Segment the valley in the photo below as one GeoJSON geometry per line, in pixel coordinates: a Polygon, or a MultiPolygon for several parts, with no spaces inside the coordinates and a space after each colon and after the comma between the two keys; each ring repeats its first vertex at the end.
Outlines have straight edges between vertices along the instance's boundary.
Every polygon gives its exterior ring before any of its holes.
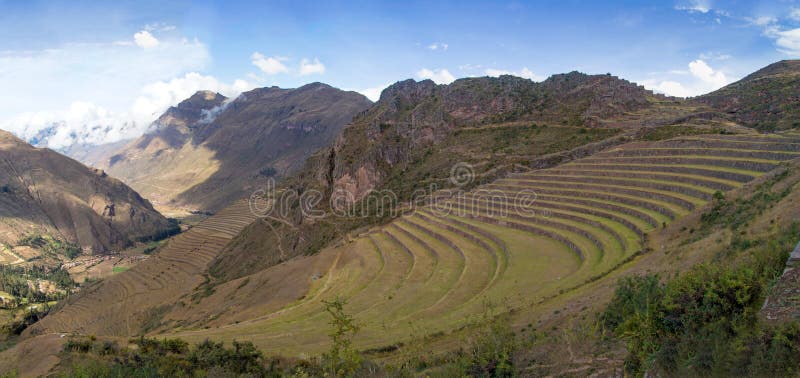
{"type": "MultiPolygon", "coordinates": [[[[321,301],[338,296],[347,296],[350,309],[363,328],[358,345],[362,350],[386,347],[386,339],[404,343],[404,336],[412,333],[433,334],[467,326],[486,300],[500,300],[512,310],[537,312],[537,305],[599,279],[644,252],[646,234],[688,214],[706,204],[716,192],[733,190],[800,155],[800,138],[749,136],[709,136],[673,139],[661,142],[628,144],[553,168],[516,175],[496,181],[430,208],[415,209],[413,214],[348,240],[344,246],[321,251],[317,260],[332,260],[331,265],[320,268],[315,261],[303,261],[303,265],[314,268],[305,271],[303,298],[283,304],[283,309],[246,320],[234,313],[218,313],[208,329],[170,333],[194,342],[210,336],[224,340],[252,340],[261,348],[278,353],[322,352],[328,346],[321,301]],[[514,196],[524,190],[532,190],[537,194],[534,203],[521,209],[508,209],[514,196]],[[452,209],[446,214],[440,214],[439,208],[452,209]]],[[[269,274],[279,278],[287,275],[281,270],[298,268],[277,266],[269,274]]],[[[292,290],[279,283],[270,290],[292,290]]],[[[229,283],[239,284],[247,278],[229,283]]]]}
{"type": "MultiPolygon", "coordinates": [[[[154,129],[109,158],[105,167],[157,204],[140,199],[165,229],[113,245],[115,250],[86,249],[84,239],[60,238],[42,221],[42,235],[26,235],[3,247],[1,257],[7,266],[29,265],[46,249],[54,264],[76,283],[52,302],[50,311],[21,329],[17,347],[0,352],[0,367],[13,360],[26,371],[64,371],[66,361],[77,364],[72,348],[91,354],[96,342],[139,348],[149,340],[181,340],[197,347],[210,340],[236,346],[247,341],[267,356],[306,361],[331,352],[331,304],[339,304],[359,330],[352,338],[352,350],[386,370],[403,365],[411,375],[441,374],[456,365],[468,342],[499,318],[505,320],[512,339],[523,340],[509,359],[526,375],[617,375],[627,366],[625,339],[585,330],[600,325],[623,280],[661,273],[666,282],[712,262],[734,269],[752,256],[774,262],[780,249],[799,238],[789,233],[798,218],[800,134],[786,123],[795,109],[782,103],[772,107],[771,128],[747,118],[763,110],[759,104],[732,111],[730,103],[749,104],[753,84],[773,99],[798,88],[791,86],[799,72],[795,63],[779,62],[716,92],[694,99],[669,98],[612,75],[560,74],[540,82],[509,76],[459,79],[448,85],[408,79],[389,86],[375,103],[317,82],[297,89],[261,88],[231,100],[212,92],[199,92],[162,115],[154,129]],[[264,202],[287,207],[266,215],[256,210],[264,202]],[[360,216],[343,216],[340,209],[367,208],[360,216]],[[39,354],[51,355],[45,367],[31,365],[39,354]],[[259,193],[265,181],[275,185],[275,192],[259,193]],[[222,106],[216,119],[206,121],[209,110],[222,106]],[[269,202],[289,192],[288,203],[269,202]],[[188,218],[167,220],[161,213],[188,218]]],[[[764,313],[793,313],[793,274],[776,286],[781,294],[764,313]]]]}

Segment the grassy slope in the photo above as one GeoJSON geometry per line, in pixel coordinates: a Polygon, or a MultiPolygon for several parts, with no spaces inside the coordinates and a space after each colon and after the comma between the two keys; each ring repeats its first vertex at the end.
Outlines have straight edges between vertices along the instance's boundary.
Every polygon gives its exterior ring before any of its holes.
{"type": "Polygon", "coordinates": [[[783,130],[800,127],[800,106],[798,106],[798,96],[800,89],[800,60],[785,60],[766,67],[746,77],[739,81],[714,92],[699,97],[693,101],[707,104],[720,111],[725,112],[739,122],[763,131],[783,130]]]}
{"type": "Polygon", "coordinates": [[[724,263],[737,254],[744,256],[759,249],[757,245],[732,254],[742,240],[768,240],[800,218],[800,207],[796,206],[800,198],[800,164],[796,161],[782,168],[726,195],[727,200],[736,204],[726,218],[736,213],[744,221],[739,231],[733,232],[724,219],[711,224],[702,220],[702,215],[711,212],[715,205],[711,203],[662,229],[657,230],[650,235],[648,252],[621,267],[602,279],[559,298],[540,304],[535,312],[517,319],[518,330],[532,323],[539,332],[536,346],[519,357],[533,374],[553,374],[580,375],[590,371],[605,373],[621,372],[624,345],[620,343],[607,343],[597,338],[594,326],[594,313],[601,310],[610,299],[619,279],[626,276],[656,273],[665,278],[683,272],[700,263],[717,261],[724,263]],[[764,194],[773,194],[772,200],[765,200],[764,194]],[[790,172],[785,176],[779,175],[784,171],[790,172]],[[779,176],[777,183],[772,179],[779,176]]]}
{"type": "MultiPolygon", "coordinates": [[[[456,163],[463,162],[472,165],[478,178],[473,184],[491,180],[513,169],[513,165],[523,163],[542,155],[566,150],[617,135],[620,131],[613,129],[589,129],[565,126],[540,126],[530,123],[513,123],[458,131],[437,145],[414,150],[412,161],[395,166],[386,181],[378,190],[390,190],[397,193],[399,201],[408,201],[415,190],[428,190],[432,187],[439,189],[453,186],[449,180],[451,167],[456,163]]],[[[251,225],[224,250],[210,270],[215,277],[225,280],[241,277],[273,265],[281,259],[274,247],[279,244],[285,252],[284,260],[298,254],[311,254],[351,231],[389,221],[388,217],[368,217],[351,219],[332,216],[295,228],[289,228],[277,222],[258,222],[251,225]],[[301,242],[296,241],[301,233],[303,238],[301,242]]]]}

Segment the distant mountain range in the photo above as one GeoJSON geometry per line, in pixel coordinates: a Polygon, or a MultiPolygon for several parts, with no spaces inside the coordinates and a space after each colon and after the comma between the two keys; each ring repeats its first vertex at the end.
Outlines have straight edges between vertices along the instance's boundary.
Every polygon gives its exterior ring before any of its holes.
{"type": "Polygon", "coordinates": [[[370,101],[359,93],[343,91],[321,83],[312,83],[296,89],[262,88],[243,93],[235,99],[228,99],[217,93],[201,91],[168,110],[154,122],[153,130],[114,152],[104,148],[102,155],[84,155],[84,161],[105,169],[112,175],[121,179],[158,205],[168,208],[179,208],[207,211],[217,211],[232,201],[248,195],[250,191],[263,185],[267,179],[285,177],[301,167],[305,158],[315,151],[330,144],[343,127],[354,115],[370,106],[370,101]]]}

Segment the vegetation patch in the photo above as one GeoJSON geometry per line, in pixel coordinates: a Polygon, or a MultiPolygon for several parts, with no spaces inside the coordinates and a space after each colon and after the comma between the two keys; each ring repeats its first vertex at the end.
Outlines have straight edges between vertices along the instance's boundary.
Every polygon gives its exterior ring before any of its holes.
{"type": "Polygon", "coordinates": [[[730,134],[730,132],[725,129],[719,128],[708,129],[682,125],[671,125],[669,126],[662,126],[644,129],[644,134],[642,135],[642,139],[648,141],[659,141],[682,136],[688,136],[710,134],[722,134],[720,135],[730,134]]]}
{"type": "Polygon", "coordinates": [[[51,268],[37,265],[27,266],[14,266],[0,265],[0,291],[7,293],[15,297],[20,301],[33,303],[38,302],[56,301],[62,299],[70,289],[74,288],[76,284],[65,269],[60,268],[51,268]],[[45,281],[53,283],[59,290],[45,291],[41,290],[39,285],[35,283],[40,281],[45,281]]]}
{"type": "Polygon", "coordinates": [[[112,272],[115,273],[121,273],[126,271],[130,269],[129,267],[123,266],[115,266],[112,268],[112,272]]]}
{"type": "Polygon", "coordinates": [[[620,338],[627,343],[628,356],[625,361],[625,368],[629,373],[639,376],[649,374],[672,376],[726,376],[743,374],[748,376],[793,375],[800,371],[800,361],[796,357],[800,350],[800,324],[794,322],[778,325],[767,324],[760,320],[758,313],[771,284],[780,276],[789,252],[797,241],[800,227],[796,224],[747,250],[732,245],[726,260],[696,266],[686,273],[664,281],[653,275],[628,277],[620,281],[612,300],[600,317],[600,324],[607,334],[620,338]]]}
{"type": "Polygon", "coordinates": [[[166,239],[170,237],[178,234],[181,232],[180,221],[174,218],[168,218],[168,225],[166,228],[162,229],[155,233],[147,236],[140,237],[135,241],[144,243],[155,242],[166,239]]]}
{"type": "Polygon", "coordinates": [[[727,200],[722,192],[716,192],[713,196],[712,208],[701,216],[702,226],[707,229],[717,226],[734,230],[738,230],[744,226],[750,221],[786,197],[793,189],[794,185],[787,186],[777,191],[773,189],[789,176],[789,169],[785,170],[755,187],[753,191],[745,198],[737,198],[733,200],[727,200]]]}
{"type": "Polygon", "coordinates": [[[82,251],[78,245],[60,240],[54,238],[48,235],[41,235],[36,234],[26,236],[18,241],[18,245],[31,247],[41,251],[44,255],[55,256],[60,255],[72,259],[80,255],[82,251]]]}
{"type": "Polygon", "coordinates": [[[611,137],[619,133],[619,129],[569,127],[540,125],[533,123],[524,125],[492,126],[456,130],[453,134],[437,145],[413,151],[408,163],[395,166],[391,169],[383,187],[395,191],[400,200],[409,200],[416,189],[429,190],[432,184],[441,189],[452,185],[448,181],[453,166],[457,163],[470,163],[479,177],[471,183],[475,185],[491,181],[498,176],[491,174],[496,171],[511,171],[514,164],[527,165],[532,158],[548,154],[567,150],[611,137]]]}

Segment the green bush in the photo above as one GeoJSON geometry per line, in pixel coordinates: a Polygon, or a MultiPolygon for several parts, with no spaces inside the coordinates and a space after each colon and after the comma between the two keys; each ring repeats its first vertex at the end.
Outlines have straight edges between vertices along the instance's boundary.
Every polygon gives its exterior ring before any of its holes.
{"type": "Polygon", "coordinates": [[[352,316],[348,314],[343,310],[347,302],[343,299],[338,297],[331,301],[323,301],[325,306],[325,310],[331,317],[330,323],[332,330],[329,335],[331,339],[331,348],[329,352],[323,355],[323,364],[325,367],[327,375],[335,377],[347,377],[354,376],[356,371],[360,368],[363,359],[358,352],[352,345],[353,339],[358,332],[360,328],[356,323],[352,316]]]}
{"type": "Polygon", "coordinates": [[[165,239],[180,233],[181,231],[180,225],[180,221],[176,219],[172,218],[168,218],[168,224],[166,228],[162,229],[155,233],[151,235],[143,236],[138,238],[137,241],[142,243],[155,242],[165,239]]]}
{"type": "Polygon", "coordinates": [[[775,326],[764,324],[757,316],[770,284],[781,274],[786,257],[796,241],[799,228],[795,225],[766,241],[751,244],[747,254],[740,250],[727,253],[734,262],[697,265],[688,272],[662,283],[655,275],[629,277],[621,280],[610,303],[599,317],[600,327],[608,334],[626,341],[628,353],[624,366],[629,373],[640,376],[647,372],[657,375],[678,376],[738,375],[742,374],[759,376],[777,374],[781,376],[800,373],[800,326],[796,323],[775,326]]]}
{"type": "Polygon", "coordinates": [[[714,226],[719,226],[726,227],[735,231],[746,225],[752,219],[761,214],[766,210],[783,199],[791,192],[793,186],[789,186],[778,192],[773,190],[774,186],[787,178],[789,174],[789,170],[785,170],[757,186],[749,197],[743,198],[738,198],[732,201],[726,199],[723,193],[719,192],[715,192],[712,199],[712,206],[710,210],[701,215],[701,221],[705,230],[714,226]]]}
{"type": "Polygon", "coordinates": [[[73,259],[82,253],[82,249],[78,245],[53,238],[48,235],[42,235],[34,234],[32,235],[27,235],[18,241],[18,245],[31,247],[39,250],[46,255],[62,255],[68,257],[69,259],[73,259]]]}
{"type": "Polygon", "coordinates": [[[120,348],[114,341],[98,341],[93,337],[88,338],[72,338],[63,345],[62,360],[73,361],[60,375],[66,377],[161,377],[214,376],[278,377],[283,375],[278,361],[265,359],[252,343],[234,341],[230,349],[220,342],[206,341],[191,347],[185,341],[178,339],[166,339],[160,340],[141,337],[129,341],[139,348],[120,348]]]}

